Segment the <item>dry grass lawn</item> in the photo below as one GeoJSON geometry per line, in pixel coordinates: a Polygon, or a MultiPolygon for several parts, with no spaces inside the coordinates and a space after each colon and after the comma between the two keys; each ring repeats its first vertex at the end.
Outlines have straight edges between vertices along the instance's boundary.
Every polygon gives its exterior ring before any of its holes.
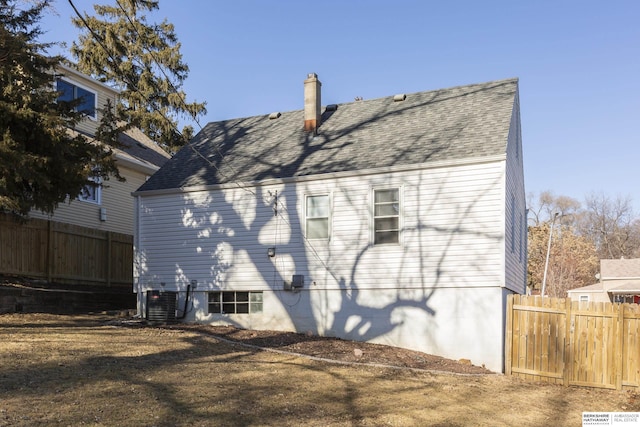
{"type": "Polygon", "coordinates": [[[586,389],[527,383],[500,375],[467,376],[324,362],[290,354],[270,352],[221,341],[195,330],[123,327],[109,322],[107,316],[60,316],[36,314],[0,315],[0,426],[378,426],[580,426],[582,411],[640,411],[640,396],[633,392],[586,389]]]}

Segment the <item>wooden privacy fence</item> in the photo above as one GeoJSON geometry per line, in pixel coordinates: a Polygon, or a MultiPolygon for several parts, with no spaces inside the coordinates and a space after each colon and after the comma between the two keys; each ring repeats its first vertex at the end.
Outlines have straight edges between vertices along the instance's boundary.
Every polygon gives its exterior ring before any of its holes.
{"type": "Polygon", "coordinates": [[[129,235],[99,230],[51,221],[36,219],[31,219],[25,222],[17,221],[8,215],[0,214],[0,273],[25,276],[42,279],[52,282],[71,284],[84,284],[114,286],[132,286],[133,244],[133,237],[129,235]]]}
{"type": "Polygon", "coordinates": [[[552,298],[536,296],[510,295],[507,301],[505,357],[505,373],[533,381],[553,382],[558,384],[615,389],[640,387],[640,305],[572,301],[568,299],[552,298]]]}

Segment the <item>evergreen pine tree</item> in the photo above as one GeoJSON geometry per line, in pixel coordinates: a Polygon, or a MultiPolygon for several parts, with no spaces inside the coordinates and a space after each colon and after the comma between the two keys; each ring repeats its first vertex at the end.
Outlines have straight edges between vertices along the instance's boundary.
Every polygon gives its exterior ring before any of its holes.
{"type": "Polygon", "coordinates": [[[31,209],[50,213],[69,196],[73,197],[81,192],[84,186],[91,183],[90,175],[106,179],[117,171],[111,151],[98,141],[88,143],[86,138],[70,130],[82,118],[82,114],[75,112],[74,102],[56,102],[58,94],[53,87],[53,69],[63,58],[45,56],[46,50],[53,45],[37,41],[42,34],[38,24],[44,10],[49,7],[50,0],[27,2],[17,0],[0,0],[0,112],[0,210],[26,216],[31,209]]]}
{"type": "Polygon", "coordinates": [[[73,43],[71,50],[79,70],[103,82],[115,85],[121,92],[121,103],[118,107],[118,116],[124,121],[140,128],[146,135],[168,151],[173,152],[186,143],[193,134],[192,126],[185,126],[181,133],[177,129],[178,118],[195,119],[206,112],[205,103],[186,103],[186,95],[181,87],[188,74],[188,66],[182,62],[181,47],[174,30],[174,26],[165,20],[161,24],[148,23],[145,13],[159,9],[158,0],[116,0],[114,5],[94,5],[96,16],[73,19],[73,23],[82,31],[77,44],[73,43]]]}

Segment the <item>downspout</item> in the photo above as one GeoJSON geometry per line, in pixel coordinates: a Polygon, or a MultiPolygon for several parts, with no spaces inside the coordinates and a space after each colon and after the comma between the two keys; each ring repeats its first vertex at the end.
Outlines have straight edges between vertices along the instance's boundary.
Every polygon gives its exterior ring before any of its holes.
{"type": "Polygon", "coordinates": [[[182,315],[176,318],[177,320],[181,320],[185,319],[187,314],[187,310],[190,292],[191,287],[190,283],[188,286],[187,284],[187,289],[185,298],[184,307],[182,315]]]}
{"type": "Polygon", "coordinates": [[[132,291],[136,294],[137,317],[143,318],[144,309],[143,305],[144,301],[140,284],[140,257],[139,253],[140,249],[140,204],[140,196],[134,196],[134,220],[133,253],[133,287],[132,291]]]}

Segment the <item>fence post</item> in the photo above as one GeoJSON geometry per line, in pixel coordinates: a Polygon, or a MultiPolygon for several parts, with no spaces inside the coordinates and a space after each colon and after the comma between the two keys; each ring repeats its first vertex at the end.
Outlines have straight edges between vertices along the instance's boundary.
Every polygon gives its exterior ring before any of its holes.
{"type": "Polygon", "coordinates": [[[512,321],[514,300],[514,296],[515,295],[511,294],[507,296],[507,305],[505,325],[506,334],[504,347],[505,351],[505,364],[504,369],[505,375],[511,375],[512,371],[512,350],[513,332],[512,328],[513,326],[512,321]]]}
{"type": "Polygon", "coordinates": [[[570,375],[572,368],[571,364],[573,360],[572,353],[572,349],[571,345],[573,338],[571,307],[571,299],[566,297],[565,302],[565,311],[566,315],[565,322],[565,340],[563,352],[563,361],[564,365],[563,370],[563,385],[567,388],[569,385],[570,375]]]}

